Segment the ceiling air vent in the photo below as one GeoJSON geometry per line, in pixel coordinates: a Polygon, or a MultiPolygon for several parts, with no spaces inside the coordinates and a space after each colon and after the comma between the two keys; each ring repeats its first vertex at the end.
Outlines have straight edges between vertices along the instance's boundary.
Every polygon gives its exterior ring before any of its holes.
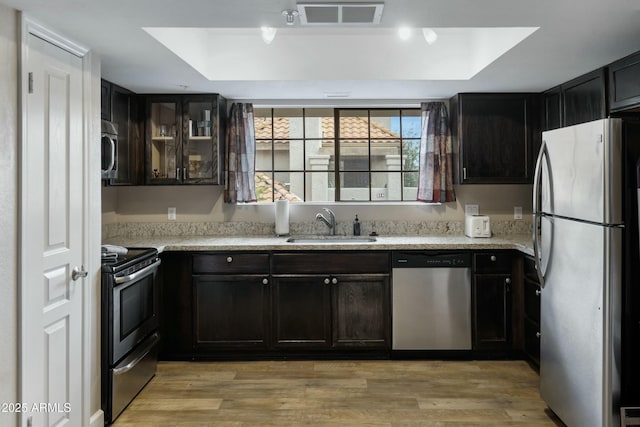
{"type": "Polygon", "coordinates": [[[298,3],[297,8],[302,25],[370,25],[380,23],[384,4],[382,3],[298,3]]]}

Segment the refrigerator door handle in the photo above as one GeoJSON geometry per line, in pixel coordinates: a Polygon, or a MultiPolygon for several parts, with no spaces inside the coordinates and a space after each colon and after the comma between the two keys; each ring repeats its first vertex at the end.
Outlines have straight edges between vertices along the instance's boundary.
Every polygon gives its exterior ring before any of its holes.
{"type": "MultiPolygon", "coordinates": [[[[533,210],[534,214],[539,213],[541,208],[540,203],[542,187],[542,174],[543,160],[545,161],[547,168],[547,173],[551,175],[550,168],[549,155],[547,145],[545,140],[543,140],[539,151],[536,163],[534,175],[533,186],[533,210]]],[[[551,182],[550,178],[548,182],[551,182]]]]}
{"type": "Polygon", "coordinates": [[[541,221],[542,214],[540,211],[541,185],[542,173],[542,165],[543,159],[547,162],[547,172],[550,174],[547,144],[543,139],[536,163],[533,186],[533,220],[532,235],[534,254],[535,264],[536,270],[541,288],[544,288],[545,284],[540,260],[542,255],[541,250],[538,231],[538,225],[541,221]]]}
{"type": "Polygon", "coordinates": [[[542,271],[541,259],[542,253],[540,246],[540,243],[538,235],[538,224],[541,223],[542,216],[539,214],[534,214],[533,229],[533,244],[535,264],[535,268],[541,289],[544,289],[545,285],[544,275],[542,271]]]}

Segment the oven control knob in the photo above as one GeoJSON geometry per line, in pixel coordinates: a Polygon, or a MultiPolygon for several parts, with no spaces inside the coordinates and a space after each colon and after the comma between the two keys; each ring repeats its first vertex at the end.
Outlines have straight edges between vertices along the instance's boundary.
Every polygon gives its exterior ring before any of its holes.
{"type": "Polygon", "coordinates": [[[229,263],[231,263],[233,260],[234,259],[230,256],[226,258],[226,261],[229,263]]]}

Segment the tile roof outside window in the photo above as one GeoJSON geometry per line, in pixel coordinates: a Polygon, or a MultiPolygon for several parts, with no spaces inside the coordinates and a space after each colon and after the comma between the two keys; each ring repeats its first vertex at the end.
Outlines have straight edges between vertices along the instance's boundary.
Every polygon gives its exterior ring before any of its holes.
{"type": "MultiPolygon", "coordinates": [[[[342,117],[340,120],[340,139],[358,139],[367,137],[369,130],[369,121],[362,117],[342,117]]],[[[275,117],[273,120],[273,139],[281,143],[287,141],[282,141],[290,138],[290,119],[287,117],[275,117]]],[[[256,139],[272,139],[272,118],[257,117],[255,120],[255,135],[256,139]]],[[[372,121],[370,129],[371,131],[370,139],[382,139],[399,138],[398,134],[372,121]]],[[[332,117],[322,117],[322,138],[333,139],[335,135],[334,121],[332,117]]]]}

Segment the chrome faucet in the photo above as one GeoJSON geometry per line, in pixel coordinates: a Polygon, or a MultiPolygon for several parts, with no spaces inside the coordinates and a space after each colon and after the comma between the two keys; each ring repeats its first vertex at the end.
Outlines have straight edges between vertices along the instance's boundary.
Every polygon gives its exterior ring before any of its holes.
{"type": "Polygon", "coordinates": [[[321,213],[317,213],[316,216],[316,220],[319,221],[323,222],[328,228],[329,226],[329,231],[330,235],[335,235],[335,225],[336,227],[335,215],[331,210],[327,208],[323,208],[323,209],[329,216],[329,220],[321,213]]]}

